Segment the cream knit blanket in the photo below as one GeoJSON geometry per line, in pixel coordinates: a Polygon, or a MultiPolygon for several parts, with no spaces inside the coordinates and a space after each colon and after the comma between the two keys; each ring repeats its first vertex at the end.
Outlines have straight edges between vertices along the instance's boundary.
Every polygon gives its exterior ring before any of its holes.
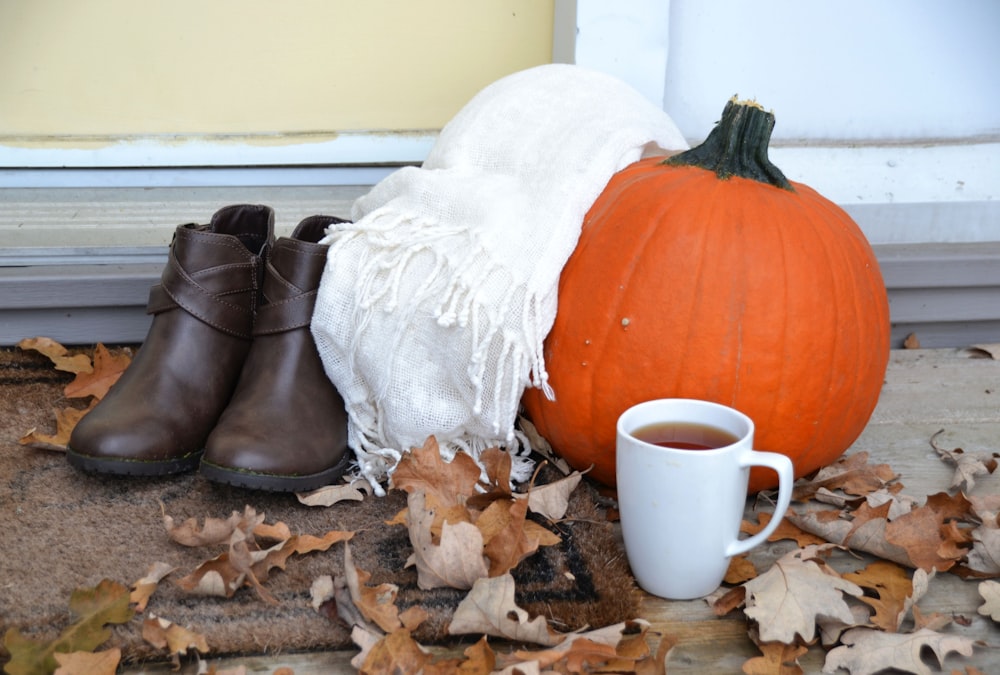
{"type": "Polygon", "coordinates": [[[503,446],[513,457],[515,482],[530,478],[527,441],[514,427],[524,387],[539,386],[551,397],[541,347],[556,315],[559,274],[576,244],[586,212],[615,172],[647,155],[687,148],[682,135],[666,114],[621,80],[576,66],[555,64],[525,70],[498,80],[481,91],[445,126],[422,167],[402,167],[354,203],[351,223],[333,225],[324,241],[330,247],[311,326],[326,372],[345,399],[349,418],[349,442],[357,458],[359,471],[381,495],[381,484],[404,452],[435,435],[447,460],[460,448],[475,457],[486,447],[503,446]]]}

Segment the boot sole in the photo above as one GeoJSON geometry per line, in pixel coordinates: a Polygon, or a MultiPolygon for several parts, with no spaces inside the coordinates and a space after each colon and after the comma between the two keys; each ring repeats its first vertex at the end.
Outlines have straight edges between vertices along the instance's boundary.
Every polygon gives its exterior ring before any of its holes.
{"type": "Polygon", "coordinates": [[[199,471],[207,479],[217,483],[227,484],[236,487],[275,492],[308,492],[335,483],[345,473],[353,457],[349,451],[345,451],[344,456],[335,466],[317,473],[302,475],[286,475],[261,473],[218,465],[202,460],[199,471]]]}
{"type": "Polygon", "coordinates": [[[188,472],[195,470],[198,466],[202,455],[201,451],[194,452],[179,458],[168,460],[132,460],[105,458],[79,454],[68,448],[67,453],[67,458],[70,465],[80,470],[88,473],[127,476],[163,476],[188,472]]]}

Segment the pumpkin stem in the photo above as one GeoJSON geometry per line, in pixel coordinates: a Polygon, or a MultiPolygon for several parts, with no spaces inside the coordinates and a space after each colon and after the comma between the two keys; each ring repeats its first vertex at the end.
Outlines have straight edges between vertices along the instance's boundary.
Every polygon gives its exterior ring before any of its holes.
{"type": "Polygon", "coordinates": [[[696,166],[713,172],[722,180],[735,176],[754,180],[794,192],[791,184],[780,170],[768,158],[768,145],[775,122],[774,115],[766,111],[756,102],[739,101],[734,97],[727,102],[720,120],[703,143],[689,150],[666,159],[663,163],[670,166],[696,166]]]}

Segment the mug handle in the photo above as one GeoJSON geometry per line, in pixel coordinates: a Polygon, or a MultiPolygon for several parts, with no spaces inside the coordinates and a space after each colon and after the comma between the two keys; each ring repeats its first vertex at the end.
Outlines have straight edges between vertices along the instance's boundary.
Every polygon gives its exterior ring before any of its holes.
{"type": "Polygon", "coordinates": [[[777,527],[784,516],[790,504],[794,479],[792,462],[787,456],[777,453],[755,451],[751,450],[743,455],[740,460],[741,467],[763,466],[768,467],[776,471],[779,477],[779,492],[773,515],[767,526],[761,531],[749,538],[735,541],[726,548],[725,555],[729,557],[745,553],[764,542],[777,527]]]}

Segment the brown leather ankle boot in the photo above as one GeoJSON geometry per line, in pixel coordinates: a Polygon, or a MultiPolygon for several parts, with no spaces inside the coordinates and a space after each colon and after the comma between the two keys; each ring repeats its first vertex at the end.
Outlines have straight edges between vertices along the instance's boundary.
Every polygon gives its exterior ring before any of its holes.
{"type": "Polygon", "coordinates": [[[210,480],[243,487],[275,491],[307,491],[331,484],[341,477],[353,457],[347,447],[347,419],[344,401],[325,373],[309,327],[328,247],[318,244],[328,224],[345,221],[329,216],[313,216],[302,221],[289,238],[278,238],[267,262],[263,286],[264,296],[254,328],[254,341],[232,400],[208,440],[199,471],[210,480]]]}
{"type": "Polygon", "coordinates": [[[67,460],[78,469],[102,473],[138,475],[166,475],[196,468],[207,438],[230,399],[251,344],[255,310],[258,303],[264,258],[273,241],[273,212],[268,206],[234,205],[219,210],[208,225],[184,225],[177,227],[160,284],[152,286],[147,311],[154,316],[147,336],[134,360],[104,399],[78,423],[71,436],[67,460]]]}

